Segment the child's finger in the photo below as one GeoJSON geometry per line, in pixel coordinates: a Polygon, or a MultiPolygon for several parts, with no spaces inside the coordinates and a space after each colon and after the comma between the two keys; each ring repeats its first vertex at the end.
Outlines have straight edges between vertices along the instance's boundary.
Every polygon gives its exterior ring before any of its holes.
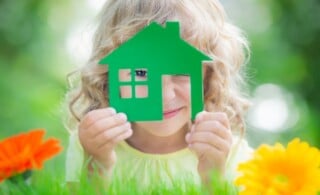
{"type": "Polygon", "coordinates": [[[133,133],[134,132],[130,129],[125,132],[117,136],[113,141],[115,144],[119,143],[119,142],[124,140],[130,137],[131,137],[131,136],[133,133]]]}
{"type": "Polygon", "coordinates": [[[204,157],[202,156],[206,156],[208,157],[207,153],[208,154],[213,154],[220,155],[220,156],[224,154],[222,153],[224,152],[220,151],[214,147],[210,146],[211,145],[204,143],[200,143],[200,142],[198,143],[190,144],[189,146],[190,150],[194,152],[198,157],[199,158],[204,157]]]}
{"type": "Polygon", "coordinates": [[[127,118],[125,114],[123,113],[117,113],[117,114],[110,117],[104,118],[99,120],[90,126],[87,130],[91,135],[92,133],[92,137],[94,137],[98,136],[102,133],[109,130],[110,129],[126,123],[127,122],[127,118]]]}
{"type": "Polygon", "coordinates": [[[118,143],[121,141],[122,141],[128,138],[132,135],[133,131],[130,129],[126,129],[125,131],[121,131],[121,133],[117,135],[117,136],[112,139],[112,142],[108,142],[100,146],[100,150],[102,151],[106,151],[111,149],[112,148],[118,143]]]}
{"type": "Polygon", "coordinates": [[[203,131],[206,132],[210,132],[214,134],[215,134],[223,139],[230,141],[231,141],[232,137],[232,133],[231,130],[222,125],[219,121],[206,121],[199,123],[195,125],[194,129],[196,129],[192,132],[199,132],[203,131]]]}
{"type": "Polygon", "coordinates": [[[230,125],[228,117],[226,113],[224,112],[209,112],[203,111],[199,113],[198,113],[196,117],[196,123],[198,123],[204,121],[216,120],[220,122],[227,128],[230,128],[230,125]]]}
{"type": "Polygon", "coordinates": [[[103,147],[106,143],[110,143],[112,146],[115,142],[115,140],[118,136],[127,132],[130,131],[132,132],[130,123],[128,122],[124,124],[119,126],[114,127],[105,131],[101,133],[97,136],[95,138],[93,142],[96,143],[97,147],[99,148],[103,147]]]}
{"type": "Polygon", "coordinates": [[[195,144],[199,143],[206,144],[210,145],[210,146],[215,148],[220,151],[223,151],[224,153],[228,153],[230,148],[230,145],[227,140],[225,140],[210,132],[203,132],[199,131],[201,132],[196,132],[191,135],[188,143],[192,145],[195,144]]]}
{"type": "Polygon", "coordinates": [[[195,124],[192,124],[191,127],[190,132],[193,132],[195,129],[195,124]]]}
{"type": "Polygon", "coordinates": [[[116,114],[116,112],[114,108],[110,107],[101,109],[93,110],[87,113],[81,121],[80,125],[80,129],[86,129],[93,124],[99,120],[104,118],[109,117],[116,114]]]}
{"type": "Polygon", "coordinates": [[[122,113],[117,113],[119,114],[113,115],[113,116],[101,119],[92,124],[91,126],[86,129],[80,129],[82,135],[80,136],[85,137],[89,137],[94,138],[104,132],[109,130],[110,129],[120,125],[122,125],[126,123],[127,119],[126,115],[122,113]]]}

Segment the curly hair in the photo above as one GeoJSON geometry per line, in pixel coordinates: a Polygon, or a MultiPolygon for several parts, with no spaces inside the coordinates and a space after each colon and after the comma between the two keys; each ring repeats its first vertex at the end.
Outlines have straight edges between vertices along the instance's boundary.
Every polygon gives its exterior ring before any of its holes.
{"type": "Polygon", "coordinates": [[[78,86],[72,89],[68,94],[69,109],[74,120],[79,122],[86,113],[92,110],[108,106],[108,67],[98,65],[99,60],[128,39],[148,24],[154,21],[164,25],[166,21],[179,21],[181,37],[213,59],[213,61],[204,63],[205,70],[204,79],[204,95],[205,109],[208,111],[221,111],[226,112],[229,118],[233,129],[237,129],[242,135],[245,129],[244,114],[248,106],[248,101],[244,92],[246,85],[244,76],[244,69],[250,53],[247,41],[241,30],[229,22],[222,6],[219,1],[214,0],[116,0],[108,0],[102,9],[99,18],[99,22],[93,38],[93,44],[91,56],[85,66],[79,70],[81,79],[78,86]]]}

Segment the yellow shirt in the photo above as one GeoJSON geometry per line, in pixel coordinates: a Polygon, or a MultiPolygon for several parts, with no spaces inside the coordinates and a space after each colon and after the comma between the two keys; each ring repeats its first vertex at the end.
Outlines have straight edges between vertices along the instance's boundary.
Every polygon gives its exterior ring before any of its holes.
{"type": "MultiPolygon", "coordinates": [[[[198,185],[201,181],[197,171],[198,160],[194,153],[193,153],[187,148],[172,153],[164,154],[154,154],[144,153],[132,147],[124,141],[117,145],[115,149],[117,157],[117,161],[114,167],[112,175],[112,180],[127,182],[126,181],[137,181],[141,187],[149,187],[155,185],[164,185],[171,187],[176,184],[183,185],[187,185],[191,182],[193,184],[198,185]]],[[[69,145],[67,150],[66,163],[66,181],[71,182],[79,181],[84,160],[83,150],[79,142],[77,133],[73,132],[70,136],[69,145]]],[[[226,169],[226,176],[229,180],[233,180],[236,174],[236,168],[238,163],[247,159],[250,155],[252,151],[245,140],[240,140],[235,136],[233,140],[234,143],[228,157],[226,169]]]]}
{"type": "Polygon", "coordinates": [[[196,185],[200,183],[200,178],[197,171],[197,166],[198,160],[196,156],[187,148],[175,152],[164,154],[154,154],[144,153],[132,147],[124,141],[117,146],[115,150],[117,155],[117,161],[112,175],[114,180],[115,179],[118,181],[138,181],[140,186],[147,187],[157,185],[164,185],[170,188],[175,184],[184,185],[186,181],[196,185]]]}

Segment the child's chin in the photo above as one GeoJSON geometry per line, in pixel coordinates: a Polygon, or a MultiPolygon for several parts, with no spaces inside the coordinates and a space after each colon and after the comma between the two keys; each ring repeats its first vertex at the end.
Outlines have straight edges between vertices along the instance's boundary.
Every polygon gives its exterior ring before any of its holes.
{"type": "Polygon", "coordinates": [[[180,120],[178,124],[177,122],[174,124],[163,124],[163,126],[156,128],[159,130],[155,131],[155,135],[156,133],[157,135],[162,137],[166,137],[176,134],[181,131],[185,129],[186,127],[187,129],[187,122],[183,123],[182,124],[180,120]]]}
{"type": "Polygon", "coordinates": [[[190,116],[190,115],[184,113],[185,111],[186,110],[181,110],[179,114],[173,117],[159,121],[144,121],[136,122],[136,124],[145,129],[149,129],[147,130],[154,135],[161,137],[166,137],[174,134],[178,132],[191,121],[190,116]]]}
{"type": "Polygon", "coordinates": [[[169,137],[177,133],[179,131],[177,130],[178,131],[166,130],[160,130],[152,132],[151,132],[154,136],[163,137],[169,137]]]}

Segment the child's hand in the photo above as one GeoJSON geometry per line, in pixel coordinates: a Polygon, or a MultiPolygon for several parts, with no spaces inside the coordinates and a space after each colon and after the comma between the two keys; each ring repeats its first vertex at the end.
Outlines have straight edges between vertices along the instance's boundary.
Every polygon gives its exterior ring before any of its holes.
{"type": "Polygon", "coordinates": [[[123,140],[131,136],[132,134],[131,126],[127,119],[126,115],[123,113],[116,113],[115,109],[111,108],[105,108],[91,111],[84,116],[84,118],[80,121],[79,130],[79,138],[82,145],[86,153],[90,155],[107,169],[110,169],[116,160],[116,156],[114,151],[114,147],[118,142],[123,140]]]}
{"type": "Polygon", "coordinates": [[[195,121],[191,129],[191,132],[186,135],[186,140],[189,145],[190,149],[195,152],[198,157],[199,161],[198,168],[199,173],[203,179],[207,178],[207,174],[212,170],[215,170],[221,173],[225,172],[224,171],[226,160],[232,144],[232,134],[230,128],[229,121],[226,114],[222,112],[215,112],[217,113],[203,111],[197,114],[195,121]]]}

